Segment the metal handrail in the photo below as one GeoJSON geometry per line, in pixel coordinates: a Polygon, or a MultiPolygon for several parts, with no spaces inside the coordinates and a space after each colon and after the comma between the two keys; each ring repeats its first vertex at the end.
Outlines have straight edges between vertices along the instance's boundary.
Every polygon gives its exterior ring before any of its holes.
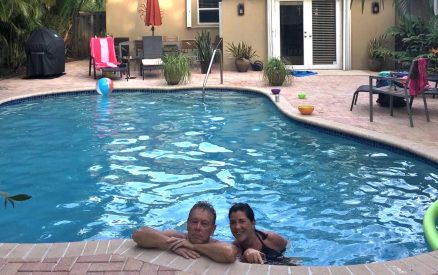
{"type": "Polygon", "coordinates": [[[219,45],[222,43],[222,37],[216,46],[213,52],[212,57],[210,61],[206,75],[204,79],[202,90],[202,99],[204,103],[205,101],[205,87],[207,83],[210,72],[215,56],[217,52],[220,54],[220,76],[221,82],[219,83],[223,84],[223,57],[222,52],[219,48],[218,50],[219,45]]]}

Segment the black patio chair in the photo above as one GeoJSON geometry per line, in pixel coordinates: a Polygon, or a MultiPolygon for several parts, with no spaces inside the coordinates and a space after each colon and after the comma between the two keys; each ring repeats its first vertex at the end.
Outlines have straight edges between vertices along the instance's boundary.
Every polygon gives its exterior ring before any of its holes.
{"type": "MultiPolygon", "coordinates": [[[[357,102],[358,94],[361,92],[367,92],[369,95],[369,103],[370,121],[373,122],[373,95],[376,94],[389,96],[390,115],[393,116],[394,98],[400,98],[405,99],[407,111],[409,116],[410,126],[413,127],[412,112],[412,104],[415,97],[410,95],[409,92],[408,85],[409,81],[414,81],[419,78],[418,60],[414,60],[411,65],[406,79],[395,77],[369,76],[369,85],[362,85],[354,92],[352,102],[350,108],[352,112],[353,106],[357,102]],[[381,87],[377,87],[377,81],[382,81],[388,83],[388,85],[381,87]]],[[[421,95],[423,99],[427,122],[430,121],[427,105],[425,87],[417,94],[421,95]]]]}

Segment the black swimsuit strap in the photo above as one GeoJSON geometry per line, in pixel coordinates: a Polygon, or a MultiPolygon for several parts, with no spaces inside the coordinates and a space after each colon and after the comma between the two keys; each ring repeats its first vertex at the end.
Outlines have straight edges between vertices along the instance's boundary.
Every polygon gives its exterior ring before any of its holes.
{"type": "Polygon", "coordinates": [[[256,235],[258,239],[259,239],[263,246],[264,244],[263,240],[264,238],[265,240],[267,236],[264,232],[257,230],[255,230],[256,235]],[[259,236],[262,235],[262,237],[259,236]],[[263,236],[263,239],[262,238],[263,236]]]}
{"type": "Polygon", "coordinates": [[[270,264],[291,265],[297,265],[290,261],[290,259],[284,256],[283,253],[285,249],[281,252],[277,252],[279,251],[273,249],[266,245],[265,246],[264,240],[269,236],[265,232],[257,230],[255,230],[257,238],[259,239],[262,244],[261,252],[265,254],[266,259],[266,263],[270,264]]]}
{"type": "Polygon", "coordinates": [[[272,258],[281,257],[282,256],[282,252],[276,251],[278,250],[273,249],[265,244],[263,240],[267,238],[268,235],[262,231],[256,230],[255,229],[257,238],[259,239],[262,244],[261,252],[263,252],[267,258],[268,259],[272,258]]]}

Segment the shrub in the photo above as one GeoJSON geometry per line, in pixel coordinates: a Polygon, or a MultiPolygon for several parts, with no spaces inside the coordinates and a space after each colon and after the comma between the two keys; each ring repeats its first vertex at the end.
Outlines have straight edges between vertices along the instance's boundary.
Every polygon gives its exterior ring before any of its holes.
{"type": "Polygon", "coordinates": [[[190,68],[188,58],[182,54],[176,55],[166,55],[162,57],[163,63],[163,71],[164,77],[166,81],[169,85],[176,85],[182,82],[187,82],[190,78],[191,74],[190,73],[190,68]]]}
{"type": "Polygon", "coordinates": [[[272,86],[281,86],[286,80],[290,81],[291,77],[290,70],[287,69],[285,64],[281,59],[277,58],[271,58],[268,62],[264,67],[264,72],[263,77],[268,80],[269,84],[272,86]]]}
{"type": "Polygon", "coordinates": [[[249,60],[254,57],[257,57],[256,51],[249,45],[242,41],[237,44],[237,45],[232,42],[231,43],[227,43],[227,52],[237,59],[247,59],[249,60]]]}
{"type": "Polygon", "coordinates": [[[203,32],[197,34],[196,39],[195,39],[198,52],[198,57],[199,61],[210,61],[212,57],[213,49],[211,43],[210,33],[207,31],[201,31],[203,32]]]}

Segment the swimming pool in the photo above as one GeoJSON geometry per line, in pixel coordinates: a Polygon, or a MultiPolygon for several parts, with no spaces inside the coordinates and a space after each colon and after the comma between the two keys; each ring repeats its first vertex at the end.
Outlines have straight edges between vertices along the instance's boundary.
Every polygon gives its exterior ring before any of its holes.
{"type": "Polygon", "coordinates": [[[217,239],[232,240],[228,227],[227,212],[232,202],[245,201],[255,207],[258,228],[276,231],[286,236],[292,243],[286,255],[302,258],[305,265],[341,265],[402,258],[427,251],[421,228],[421,219],[426,208],[438,195],[438,167],[402,153],[325,133],[294,123],[279,113],[266,97],[253,94],[229,92],[209,93],[206,107],[201,103],[199,92],[172,93],[117,93],[106,99],[96,95],[82,95],[53,97],[0,107],[0,190],[12,193],[28,193],[34,198],[2,212],[0,242],[56,242],[130,237],[133,229],[145,225],[162,229],[173,228],[184,230],[188,210],[197,200],[210,200],[218,211],[217,239]]]}

